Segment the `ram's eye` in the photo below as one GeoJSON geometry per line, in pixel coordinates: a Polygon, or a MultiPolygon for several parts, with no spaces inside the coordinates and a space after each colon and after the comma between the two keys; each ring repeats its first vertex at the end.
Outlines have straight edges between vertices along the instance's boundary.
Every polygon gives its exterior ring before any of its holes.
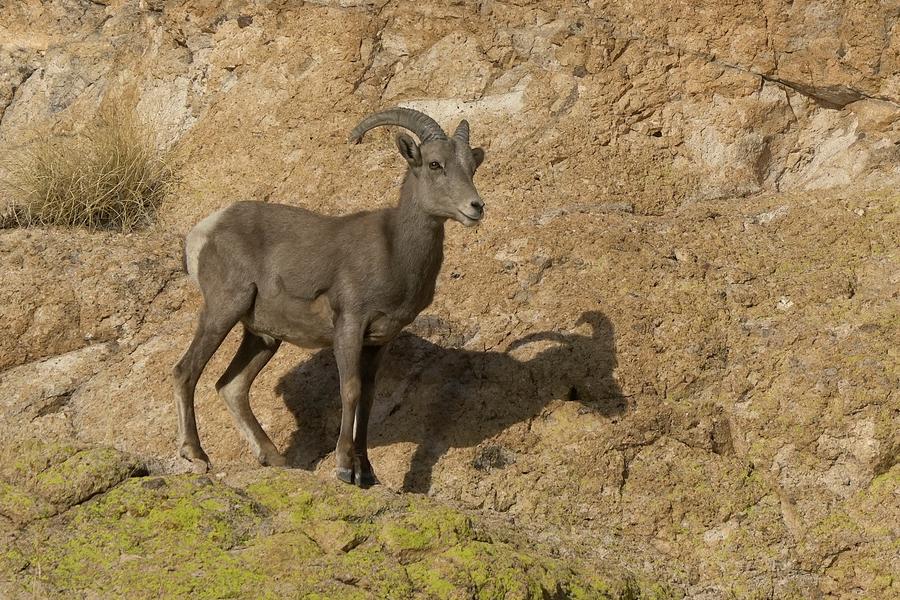
{"type": "Polygon", "coordinates": [[[441,164],[437,161],[431,161],[429,164],[430,169],[435,170],[441,169],[442,168],[441,164]]]}

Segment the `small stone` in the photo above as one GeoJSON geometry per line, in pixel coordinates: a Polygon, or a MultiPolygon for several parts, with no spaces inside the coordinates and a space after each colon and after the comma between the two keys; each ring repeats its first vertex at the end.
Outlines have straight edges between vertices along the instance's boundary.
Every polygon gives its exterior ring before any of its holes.
{"type": "Polygon", "coordinates": [[[689,262],[693,259],[693,255],[689,251],[682,249],[676,249],[674,252],[675,259],[679,262],[689,262]]]}
{"type": "Polygon", "coordinates": [[[133,554],[122,554],[119,558],[119,563],[126,563],[141,560],[143,557],[133,554]]]}
{"type": "Polygon", "coordinates": [[[503,468],[516,463],[516,454],[498,445],[489,445],[479,450],[472,464],[477,470],[486,471],[503,468]]]}
{"type": "Polygon", "coordinates": [[[364,541],[366,537],[358,532],[351,524],[345,521],[322,521],[311,525],[304,531],[325,553],[332,554],[343,552],[348,552],[364,541]]]}
{"type": "Polygon", "coordinates": [[[782,311],[786,311],[793,307],[794,305],[793,301],[788,297],[782,296],[776,304],[776,309],[782,311]]]}
{"type": "Polygon", "coordinates": [[[158,478],[152,478],[142,482],[142,487],[146,489],[159,489],[167,485],[166,481],[162,478],[156,477],[158,478]]]}
{"type": "Polygon", "coordinates": [[[512,299],[518,302],[525,302],[530,298],[530,293],[526,290],[520,290],[514,295],[512,299]]]}

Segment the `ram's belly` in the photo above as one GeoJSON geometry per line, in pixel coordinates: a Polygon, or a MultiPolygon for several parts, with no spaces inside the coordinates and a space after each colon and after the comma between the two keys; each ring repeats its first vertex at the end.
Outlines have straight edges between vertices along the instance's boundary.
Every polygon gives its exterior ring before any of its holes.
{"type": "Polygon", "coordinates": [[[328,300],[324,294],[313,300],[308,300],[293,298],[282,293],[271,299],[258,297],[252,313],[245,321],[245,325],[252,331],[279,339],[304,348],[318,348],[331,346],[333,337],[333,321],[334,313],[328,300]]]}
{"type": "MultiPolygon", "coordinates": [[[[270,295],[262,294],[257,296],[253,311],[244,320],[244,324],[253,332],[266,335],[305,348],[319,348],[333,345],[335,313],[326,295],[322,294],[314,299],[301,299],[282,292],[270,295]]],[[[387,309],[377,310],[368,315],[363,341],[367,345],[383,345],[394,339],[414,318],[416,314],[409,312],[387,309]]]]}

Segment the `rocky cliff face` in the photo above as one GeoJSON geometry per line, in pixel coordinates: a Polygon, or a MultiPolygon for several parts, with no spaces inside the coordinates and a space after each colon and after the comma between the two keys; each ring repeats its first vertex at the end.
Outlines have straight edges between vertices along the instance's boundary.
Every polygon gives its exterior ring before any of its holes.
{"type": "MultiPolygon", "coordinates": [[[[7,3],[0,12],[0,147],[14,154],[36,136],[75,130],[107,100],[127,97],[182,158],[181,183],[151,230],[130,235],[54,230],[9,230],[0,234],[0,296],[4,312],[0,347],[0,418],[4,427],[32,435],[109,445],[141,457],[154,472],[173,472],[175,418],[167,375],[189,339],[200,299],[181,271],[181,234],[211,210],[238,199],[288,203],[336,214],[385,205],[395,199],[403,166],[387,134],[374,132],[360,147],[345,144],[350,127],[372,110],[398,104],[425,110],[449,128],[465,116],[488,156],[476,179],[487,203],[488,220],[475,231],[448,225],[448,245],[436,301],[392,350],[384,370],[372,428],[373,464],[390,489],[421,492],[519,528],[562,555],[640,573],[693,598],[890,596],[898,594],[900,375],[897,371],[900,114],[900,7],[881,2],[647,3],[567,2],[193,2],[57,0],[7,3]]],[[[338,423],[336,371],[329,353],[283,349],[257,381],[252,400],[260,420],[294,465],[328,475],[338,423]]],[[[237,343],[230,337],[197,390],[201,437],[217,468],[230,474],[253,463],[212,385],[237,343]]]]}

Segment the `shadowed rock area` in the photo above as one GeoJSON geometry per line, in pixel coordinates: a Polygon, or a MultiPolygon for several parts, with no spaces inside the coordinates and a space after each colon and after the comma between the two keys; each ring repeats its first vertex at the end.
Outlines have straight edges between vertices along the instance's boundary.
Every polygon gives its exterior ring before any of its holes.
{"type": "MultiPolygon", "coordinates": [[[[900,465],[900,321],[900,28],[896,6],[888,2],[794,1],[746,2],[477,2],[28,0],[3,4],[0,28],[0,165],[47,136],[72,136],[110,102],[134,108],[178,157],[180,179],[150,228],[127,234],[49,228],[0,231],[0,597],[121,597],[130,584],[138,597],[236,597],[252,589],[271,596],[450,597],[534,597],[843,598],[900,596],[900,465]],[[372,463],[383,487],[361,492],[330,483],[339,412],[336,369],[330,352],[282,348],[252,388],[253,410],[295,470],[259,470],[213,387],[239,342],[234,331],[200,380],[196,399],[200,433],[215,470],[206,478],[190,477],[175,456],[175,414],[169,372],[189,341],[202,299],[182,271],[183,234],[203,216],[236,200],[276,201],[337,215],[395,203],[404,166],[387,131],[373,131],[360,146],[347,145],[346,134],[367,113],[398,104],[427,111],[449,130],[464,116],[487,158],[475,177],[488,215],[476,230],[450,225],[435,302],[392,346],[381,374],[370,434],[372,463]]],[[[0,218],[14,199],[0,190],[0,218]]]]}
{"type": "MultiPolygon", "coordinates": [[[[591,411],[611,418],[626,412],[627,402],[612,377],[615,360],[612,326],[598,311],[583,315],[578,322],[589,324],[592,331],[586,335],[551,332],[534,333],[512,342],[506,352],[469,350],[438,345],[415,335],[406,335],[392,343],[390,359],[380,373],[379,387],[392,392],[381,400],[373,418],[372,446],[388,446],[404,442],[416,444],[403,484],[405,491],[427,492],[431,487],[433,466],[452,447],[475,448],[514,426],[530,422],[541,415],[554,397],[579,402],[579,411],[591,411]],[[548,341],[557,343],[525,361],[516,360],[510,352],[519,346],[548,341]],[[489,405],[488,398],[503,399],[489,405]]],[[[321,351],[281,379],[275,391],[283,397],[298,426],[285,453],[294,466],[314,468],[340,429],[340,407],[333,401],[340,395],[333,352],[321,351]]],[[[489,459],[477,455],[472,465],[481,470],[507,466],[513,461],[496,446],[489,446],[489,459]]],[[[449,327],[438,318],[420,318],[411,329],[426,332],[449,332],[449,327]]],[[[452,334],[442,338],[452,344],[452,334]]]]}

